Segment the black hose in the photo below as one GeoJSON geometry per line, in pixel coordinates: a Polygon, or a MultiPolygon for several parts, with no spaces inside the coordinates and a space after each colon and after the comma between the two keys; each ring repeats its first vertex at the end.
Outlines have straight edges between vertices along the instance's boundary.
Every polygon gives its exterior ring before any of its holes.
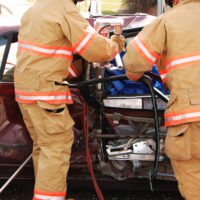
{"type": "MultiPolygon", "coordinates": [[[[157,104],[156,100],[155,93],[161,98],[163,98],[167,103],[168,99],[165,96],[156,90],[153,85],[152,81],[150,77],[146,75],[142,75],[144,76],[139,80],[143,82],[149,87],[152,99],[152,100],[154,115],[155,131],[155,135],[154,140],[156,144],[155,157],[153,168],[150,175],[151,180],[156,177],[158,168],[158,165],[160,153],[160,141],[159,124],[157,108],[157,104]]],[[[117,75],[119,76],[114,76],[98,79],[94,79],[80,82],[76,87],[78,86],[79,90],[81,91],[81,90],[89,85],[91,85],[99,83],[103,83],[111,81],[119,80],[123,80],[127,79],[127,76],[125,75],[117,75]]],[[[85,94],[85,89],[84,92],[85,94]]]]}
{"type": "Polygon", "coordinates": [[[151,176],[150,179],[151,180],[156,177],[158,168],[158,165],[160,153],[160,141],[159,124],[157,108],[157,104],[155,95],[154,90],[153,84],[150,77],[146,75],[144,75],[141,79],[141,81],[145,83],[149,87],[152,99],[153,108],[154,114],[155,130],[155,136],[154,140],[156,144],[155,156],[153,168],[150,175],[151,176]]]}
{"type": "MultiPolygon", "coordinates": [[[[157,108],[157,104],[155,95],[155,91],[160,97],[162,95],[155,90],[154,89],[153,84],[150,77],[146,75],[142,75],[144,76],[139,80],[143,82],[149,87],[152,99],[153,108],[154,114],[155,132],[155,136],[154,140],[156,144],[155,157],[154,164],[153,168],[151,172],[151,178],[153,178],[156,176],[158,167],[158,163],[160,154],[160,139],[159,128],[159,124],[157,108]]],[[[100,83],[103,83],[111,81],[119,80],[123,80],[127,79],[127,76],[125,75],[121,75],[117,76],[113,76],[99,79],[94,79],[86,81],[84,81],[78,84],[78,88],[81,90],[83,88],[88,86],[89,85],[100,83]]],[[[85,94],[85,89],[84,92],[85,94]]]]}

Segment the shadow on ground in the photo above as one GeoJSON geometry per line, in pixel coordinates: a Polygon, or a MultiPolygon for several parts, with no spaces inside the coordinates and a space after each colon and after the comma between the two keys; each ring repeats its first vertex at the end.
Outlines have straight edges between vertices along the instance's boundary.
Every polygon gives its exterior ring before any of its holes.
{"type": "MultiPolygon", "coordinates": [[[[111,189],[102,191],[104,198],[104,200],[183,200],[178,192],[160,192],[142,191],[118,190],[109,190],[111,189]]],[[[33,182],[28,181],[30,182],[19,182],[11,183],[0,195],[0,200],[32,200],[33,182]]],[[[98,199],[94,190],[93,189],[89,189],[69,188],[67,198],[71,200],[98,200],[98,199]]],[[[3,185],[3,183],[1,180],[0,184],[3,185]]]]}

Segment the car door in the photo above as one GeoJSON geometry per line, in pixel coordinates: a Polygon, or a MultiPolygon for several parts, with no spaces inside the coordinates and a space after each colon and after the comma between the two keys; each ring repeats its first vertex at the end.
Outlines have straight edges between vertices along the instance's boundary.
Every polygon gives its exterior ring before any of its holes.
{"type": "Polygon", "coordinates": [[[32,146],[32,142],[30,138],[27,130],[24,124],[18,105],[15,100],[13,78],[14,69],[16,62],[17,40],[18,31],[10,31],[6,32],[0,33],[0,177],[3,175],[5,178],[8,166],[15,164],[16,166],[22,162],[31,152],[32,146]]]}

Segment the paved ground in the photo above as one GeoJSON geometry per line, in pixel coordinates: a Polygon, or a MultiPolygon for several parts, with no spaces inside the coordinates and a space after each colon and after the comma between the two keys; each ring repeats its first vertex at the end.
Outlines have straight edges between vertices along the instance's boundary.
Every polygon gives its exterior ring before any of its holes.
{"type": "MultiPolygon", "coordinates": [[[[183,200],[178,192],[155,192],[153,193],[149,191],[144,191],[112,190],[105,190],[103,191],[102,191],[104,198],[104,200],[183,200]]],[[[29,182],[25,184],[19,183],[10,184],[3,192],[0,196],[0,200],[31,200],[32,198],[33,182],[29,182]]],[[[67,195],[68,200],[98,200],[98,199],[94,190],[84,189],[84,190],[80,188],[77,189],[69,188],[68,193],[68,197],[67,195]]],[[[1,186],[3,182],[0,182],[1,186]]]]}

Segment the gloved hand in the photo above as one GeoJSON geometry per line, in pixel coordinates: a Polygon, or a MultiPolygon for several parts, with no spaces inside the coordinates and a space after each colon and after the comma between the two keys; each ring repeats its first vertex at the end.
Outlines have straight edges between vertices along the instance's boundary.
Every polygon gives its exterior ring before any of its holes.
{"type": "Polygon", "coordinates": [[[120,53],[124,48],[125,44],[125,40],[124,36],[120,35],[121,36],[112,35],[114,36],[111,36],[110,40],[111,38],[111,40],[116,42],[118,44],[119,48],[118,53],[120,53]]]}

